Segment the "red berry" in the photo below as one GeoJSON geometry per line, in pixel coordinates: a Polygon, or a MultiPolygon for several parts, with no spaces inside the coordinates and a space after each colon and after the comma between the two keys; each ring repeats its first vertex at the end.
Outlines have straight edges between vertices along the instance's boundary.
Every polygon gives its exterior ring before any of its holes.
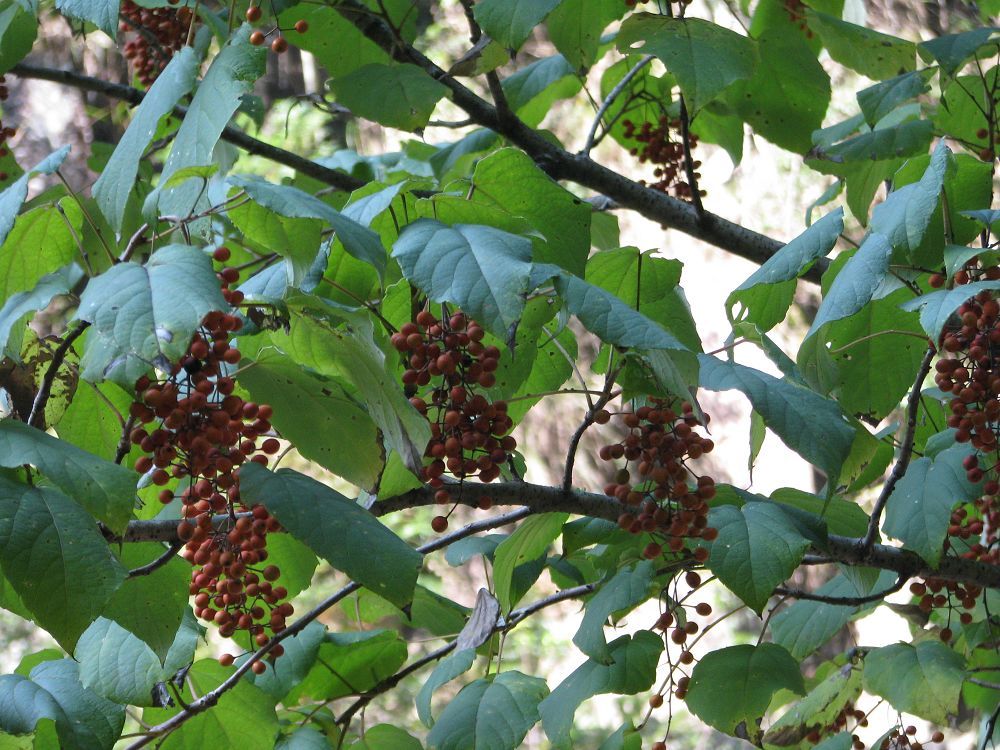
{"type": "Polygon", "coordinates": [[[251,23],[255,23],[259,21],[262,16],[262,12],[260,6],[252,6],[247,9],[246,14],[246,20],[251,23]]]}
{"type": "Polygon", "coordinates": [[[448,519],[443,516],[437,516],[432,519],[431,526],[436,533],[443,533],[448,527],[448,519]]]}
{"type": "Polygon", "coordinates": [[[249,37],[249,41],[252,45],[256,46],[260,46],[264,44],[265,40],[265,35],[260,31],[258,30],[251,33],[249,37]]]}
{"type": "Polygon", "coordinates": [[[281,54],[288,50],[288,41],[282,36],[278,36],[272,41],[271,46],[272,51],[277,54],[281,54]]]}
{"type": "Polygon", "coordinates": [[[295,23],[294,27],[296,32],[301,33],[306,33],[309,27],[307,22],[304,20],[300,20],[295,23]]]}

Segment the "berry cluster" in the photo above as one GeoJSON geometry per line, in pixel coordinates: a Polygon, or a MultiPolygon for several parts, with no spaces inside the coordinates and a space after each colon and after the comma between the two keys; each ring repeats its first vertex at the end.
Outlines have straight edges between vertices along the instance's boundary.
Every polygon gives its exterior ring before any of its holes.
{"type": "MultiPolygon", "coordinates": [[[[847,701],[844,706],[830,723],[824,726],[817,724],[812,726],[804,740],[813,745],[819,744],[824,738],[847,730],[848,721],[854,721],[854,729],[869,726],[866,712],[855,707],[852,701],[847,701]]],[[[863,750],[865,745],[855,733],[852,737],[852,746],[854,750],[863,750]]]]}
{"type": "MultiPolygon", "coordinates": [[[[625,458],[626,466],[617,471],[613,481],[604,488],[605,493],[635,508],[637,512],[624,512],[617,521],[621,528],[635,534],[646,532],[661,540],[671,553],[682,553],[688,540],[714,540],[718,530],[707,526],[708,502],[715,494],[715,483],[711,476],[693,474],[686,461],[697,459],[713,450],[714,442],[694,430],[698,422],[689,403],[682,403],[678,414],[675,400],[650,398],[649,404],[621,415],[621,422],[630,431],[621,442],[601,447],[599,458],[609,461],[625,458]]],[[[652,559],[662,555],[663,543],[653,540],[642,550],[645,557],[652,559]]],[[[690,553],[699,563],[707,559],[708,549],[698,546],[690,553]]],[[[610,414],[598,415],[598,422],[609,420],[610,414]]]]}
{"type": "MultiPolygon", "coordinates": [[[[654,176],[658,178],[650,187],[665,193],[671,193],[677,198],[691,200],[692,190],[686,179],[684,147],[679,138],[681,123],[676,119],[672,120],[663,114],[656,125],[646,121],[639,128],[630,120],[623,120],[624,134],[625,138],[634,140],[641,145],[631,148],[630,153],[638,158],[641,163],[649,162],[655,165],[654,176]],[[671,131],[678,134],[678,139],[674,139],[671,131]]],[[[698,144],[698,137],[689,133],[689,143],[692,153],[698,144]]],[[[701,162],[696,160],[692,165],[696,169],[701,166],[701,162]]],[[[701,176],[696,170],[694,174],[696,179],[701,176]]],[[[702,190],[698,193],[703,197],[706,191],[702,190]]]]}
{"type": "MultiPolygon", "coordinates": [[[[924,745],[920,741],[913,739],[916,735],[918,730],[915,726],[911,725],[904,728],[895,728],[890,732],[888,737],[882,741],[879,750],[921,750],[924,745]]],[[[942,743],[944,740],[944,734],[940,731],[935,731],[928,741],[934,743],[942,743]]],[[[864,744],[857,750],[863,750],[864,744]]]]}
{"type": "MultiPolygon", "coordinates": [[[[271,586],[281,574],[276,565],[261,566],[267,559],[267,535],[280,527],[263,506],[246,506],[240,497],[239,467],[249,460],[264,465],[281,448],[278,440],[270,436],[272,407],[248,402],[233,393],[235,382],[226,372],[241,360],[240,352],[228,343],[242,323],[237,316],[216,311],[206,315],[190,344],[187,354],[158,380],[144,375],[135,382],[136,399],[129,412],[141,424],[133,429],[129,438],[146,454],[136,461],[135,469],[163,488],[158,499],[166,505],[179,498],[183,508],[177,536],[186,544],[182,556],[194,565],[190,588],[198,618],[217,624],[224,638],[244,630],[251,639],[250,648],[266,644],[271,635],[283,631],[293,610],[283,586],[271,586]],[[175,488],[165,486],[177,479],[175,488]]],[[[219,660],[226,666],[234,661],[228,653],[219,660]]],[[[259,673],[267,667],[262,661],[252,668],[259,673]]],[[[270,652],[276,657],[283,653],[280,644],[270,652]]]]}
{"type": "MultiPolygon", "coordinates": [[[[277,34],[270,44],[273,53],[281,54],[287,51],[289,45],[287,40],[281,33],[280,27],[275,27],[268,33],[258,30],[251,33],[249,40],[252,45],[259,46],[264,44],[268,35],[273,33],[277,34]]],[[[256,24],[261,20],[263,13],[260,5],[251,5],[246,12],[246,18],[249,23],[256,24]]],[[[307,21],[301,19],[296,21],[293,27],[297,33],[306,33],[309,27],[307,21]]]]}
{"type": "MultiPolygon", "coordinates": [[[[133,31],[136,35],[125,44],[123,52],[126,58],[132,62],[135,74],[143,85],[150,86],[176,53],[185,46],[193,16],[189,8],[144,8],[129,0],[122,0],[120,11],[122,19],[119,27],[121,31],[133,31]]],[[[172,0],[173,5],[179,0],[172,0]]]]}
{"type": "MultiPolygon", "coordinates": [[[[402,379],[413,406],[431,422],[432,437],[425,450],[425,457],[431,460],[423,470],[423,480],[437,489],[436,500],[444,505],[452,500],[451,491],[444,487],[442,477],[447,473],[462,481],[474,477],[487,484],[500,476],[500,467],[508,461],[517,441],[508,434],[513,425],[504,401],[491,402],[481,391],[495,386],[500,354],[498,347],[482,344],[486,331],[460,311],[439,319],[426,309],[390,337],[392,345],[408,359],[402,379]],[[421,397],[418,389],[427,387],[421,397]]],[[[437,516],[431,525],[439,533],[447,529],[447,517],[437,516]]],[[[489,501],[483,501],[480,507],[489,507],[489,501]]]]}
{"type": "Polygon", "coordinates": [[[996,158],[998,145],[1000,145],[1000,133],[993,132],[992,136],[989,130],[985,128],[981,128],[976,132],[977,139],[981,141],[989,141],[989,145],[981,149],[978,155],[981,160],[987,162],[991,162],[996,158]]]}

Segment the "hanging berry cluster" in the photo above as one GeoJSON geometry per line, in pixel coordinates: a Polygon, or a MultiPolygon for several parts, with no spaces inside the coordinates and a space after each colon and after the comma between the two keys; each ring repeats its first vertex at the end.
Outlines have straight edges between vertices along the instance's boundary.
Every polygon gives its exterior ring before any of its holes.
{"type": "MultiPolygon", "coordinates": [[[[808,728],[809,730],[805,737],[805,741],[813,745],[819,744],[825,738],[848,730],[848,722],[853,722],[853,730],[868,726],[867,712],[856,708],[853,702],[849,700],[832,720],[826,725],[815,724],[808,728]]],[[[852,747],[856,750],[862,750],[865,746],[857,734],[852,734],[852,747]]]]}
{"type": "MultiPolygon", "coordinates": [[[[904,728],[900,727],[894,728],[881,743],[878,750],[922,750],[924,744],[915,738],[918,732],[916,726],[911,725],[904,728]]],[[[944,733],[936,730],[927,741],[939,744],[944,742],[944,733]]],[[[856,750],[863,750],[864,745],[857,749],[857,743],[855,743],[856,750]]]]}
{"type": "MultiPolygon", "coordinates": [[[[681,553],[689,541],[711,541],[717,537],[717,530],[707,525],[708,501],[716,494],[713,477],[693,473],[686,463],[713,451],[713,441],[700,435],[694,428],[699,423],[689,402],[682,403],[678,414],[676,400],[651,398],[648,404],[619,415],[628,432],[623,441],[601,447],[599,457],[607,462],[625,458],[626,466],[617,471],[613,481],[604,488],[605,493],[636,509],[622,514],[618,521],[621,528],[634,534],[651,533],[655,539],[642,551],[645,557],[652,559],[662,555],[664,544],[671,553],[681,553]]],[[[708,549],[697,545],[691,553],[699,563],[707,559],[708,549]]],[[[605,413],[599,420],[607,421],[610,416],[605,413]]]]}
{"type": "MultiPolygon", "coordinates": [[[[146,454],[136,461],[135,469],[163,488],[158,499],[166,505],[179,497],[182,507],[177,535],[185,544],[182,556],[193,564],[190,588],[198,618],[218,625],[221,636],[232,637],[239,631],[247,633],[251,649],[266,644],[271,636],[284,630],[293,610],[284,587],[271,585],[281,576],[276,565],[262,565],[267,559],[267,535],[280,527],[262,505],[248,506],[241,500],[238,468],[250,460],[264,465],[279,450],[279,441],[270,436],[272,407],[248,402],[234,394],[234,382],[227,369],[241,360],[240,352],[228,343],[242,325],[239,317],[218,311],[207,314],[191,341],[187,354],[160,378],[140,377],[135,384],[136,398],[129,412],[140,424],[131,431],[130,440],[146,454]],[[174,489],[164,487],[173,480],[178,481],[174,489]]],[[[219,660],[226,666],[234,661],[228,653],[219,660]]],[[[270,653],[277,657],[284,651],[279,643],[270,653]]],[[[259,673],[267,667],[262,661],[252,667],[259,673]]],[[[226,296],[233,298],[224,277],[221,273],[226,296]]]]}
{"type": "MultiPolygon", "coordinates": [[[[481,391],[495,386],[500,354],[498,347],[482,345],[486,331],[460,311],[439,319],[425,309],[390,338],[392,345],[408,359],[402,379],[414,407],[431,421],[432,437],[425,450],[429,463],[424,467],[422,479],[437,490],[436,499],[441,505],[451,502],[452,492],[444,487],[443,476],[448,473],[461,481],[476,477],[486,484],[500,476],[500,466],[507,462],[516,445],[515,439],[508,434],[513,425],[504,401],[491,402],[481,391]],[[419,396],[420,388],[430,389],[419,396]]],[[[431,524],[439,533],[447,528],[447,517],[438,515],[431,524]]],[[[489,500],[480,504],[489,508],[489,500]]]]}
{"type": "MultiPolygon", "coordinates": [[[[692,190],[686,179],[684,147],[680,139],[681,122],[676,119],[672,120],[665,115],[660,117],[657,124],[645,122],[637,128],[631,120],[623,120],[624,137],[636,141],[639,145],[629,150],[631,154],[638,157],[641,163],[649,162],[655,165],[653,174],[658,180],[647,186],[665,193],[672,194],[679,199],[690,200],[692,196],[692,190]],[[671,132],[678,135],[676,140],[671,132]]],[[[698,137],[689,133],[689,145],[692,153],[698,144],[698,137]]],[[[695,170],[700,167],[702,162],[695,160],[692,165],[695,170]]],[[[693,174],[697,180],[701,175],[696,170],[693,174]]],[[[703,189],[698,192],[702,197],[706,194],[703,189]]]]}
{"type": "MultiPolygon", "coordinates": [[[[176,53],[185,46],[193,16],[189,8],[144,8],[129,0],[123,0],[120,9],[122,20],[119,27],[122,32],[134,32],[134,36],[124,46],[123,54],[132,63],[135,74],[143,85],[150,86],[176,53]]],[[[174,5],[179,0],[173,0],[174,5]]]]}

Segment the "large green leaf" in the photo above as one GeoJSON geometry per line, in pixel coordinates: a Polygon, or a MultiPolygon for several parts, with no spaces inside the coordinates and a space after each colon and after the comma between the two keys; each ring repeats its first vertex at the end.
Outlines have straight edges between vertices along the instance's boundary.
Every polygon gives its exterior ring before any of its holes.
{"type": "Polygon", "coordinates": [[[165,671],[158,657],[143,641],[111,620],[99,616],[81,636],[76,645],[74,656],[79,665],[81,682],[84,687],[115,703],[143,706],[154,705],[154,688],[157,683],[170,677],[165,671]]]}
{"type": "MultiPolygon", "coordinates": [[[[581,79],[575,74],[575,70],[563,55],[555,54],[538,60],[521,68],[502,81],[502,86],[509,105],[527,125],[534,127],[541,122],[551,109],[554,102],[575,95],[582,87],[581,79]]],[[[477,140],[496,139],[492,131],[477,131],[481,134],[477,140]]]]}
{"type": "Polygon", "coordinates": [[[426,125],[438,101],[449,93],[448,89],[417,66],[412,64],[386,65],[378,63],[371,63],[340,77],[333,79],[331,86],[337,102],[350,109],[353,114],[373,121],[385,126],[410,131],[419,130],[426,125]]]}
{"type": "MultiPolygon", "coordinates": [[[[217,706],[192,717],[162,740],[162,750],[203,750],[207,748],[239,748],[243,750],[272,750],[278,730],[278,722],[274,709],[274,702],[269,696],[247,680],[241,680],[235,687],[222,695],[217,706]]],[[[222,667],[214,660],[205,659],[195,662],[187,674],[181,692],[183,701],[187,703],[215,688],[232,674],[231,668],[222,667]]],[[[169,709],[145,708],[142,719],[149,724],[158,724],[169,719],[181,710],[180,705],[169,709]]]]}
{"type": "Polygon", "coordinates": [[[296,287],[302,284],[316,258],[321,245],[323,225],[318,219],[285,217],[252,201],[238,203],[227,211],[227,215],[244,236],[264,249],[285,257],[291,272],[288,282],[296,287]]]}
{"type": "Polygon", "coordinates": [[[326,632],[325,626],[317,622],[311,622],[307,627],[291,638],[285,639],[282,643],[285,650],[280,659],[276,659],[272,667],[260,675],[255,675],[253,679],[254,684],[278,702],[291,690],[300,684],[314,665],[326,632]]]}
{"type": "Polygon", "coordinates": [[[942,70],[948,75],[952,75],[985,44],[996,34],[997,28],[986,26],[972,29],[964,32],[942,35],[924,42],[919,45],[920,50],[927,53],[940,64],[942,70]]]}
{"type": "Polygon", "coordinates": [[[363,314],[335,310],[316,298],[299,297],[289,303],[293,316],[288,334],[272,332],[272,340],[299,363],[321,374],[350,382],[357,390],[370,416],[382,432],[388,445],[399,454],[406,466],[412,471],[419,471],[424,451],[430,439],[430,423],[408,401],[397,378],[395,367],[375,341],[375,333],[371,320],[363,314]]]}
{"type": "Polygon", "coordinates": [[[495,40],[512,50],[517,50],[524,42],[537,24],[541,23],[548,14],[560,4],[561,0],[484,0],[474,5],[474,15],[481,28],[495,40]]]}
{"type": "Polygon", "coordinates": [[[283,700],[288,705],[294,705],[303,695],[323,701],[367,691],[392,674],[406,661],[407,653],[406,645],[396,632],[387,630],[372,630],[352,632],[327,633],[319,649],[316,662],[305,677],[283,700]]]}
{"type": "Polygon", "coordinates": [[[758,722],[767,709],[772,697],[778,690],[785,689],[804,695],[805,690],[798,663],[783,647],[770,643],[763,643],[758,645],[737,645],[708,653],[699,660],[692,672],[686,702],[687,707],[697,716],[711,726],[727,734],[734,735],[737,726],[743,723],[751,741],[757,744],[761,733],[758,722]],[[725,690],[718,689],[724,684],[725,690]]]}
{"type": "Polygon", "coordinates": [[[159,185],[146,199],[143,209],[148,218],[156,218],[156,214],[185,217],[205,209],[209,203],[203,180],[187,180],[173,187],[164,187],[176,173],[189,167],[200,167],[212,163],[214,150],[224,129],[239,106],[243,96],[251,92],[254,83],[264,72],[266,57],[265,50],[249,43],[251,28],[245,23],[229,40],[215,58],[197,89],[182,123],[176,133],[171,150],[164,164],[159,185]]]}
{"type": "Polygon", "coordinates": [[[904,476],[897,483],[887,503],[883,530],[891,536],[902,541],[906,547],[916,552],[931,566],[936,566],[942,554],[942,546],[947,533],[952,508],[958,503],[973,499],[981,490],[967,480],[963,461],[969,453],[968,446],[956,445],[931,458],[922,457],[911,461],[904,476]]]}
{"type": "MultiPolygon", "coordinates": [[[[65,17],[92,23],[114,40],[118,29],[118,22],[120,0],[57,0],[56,7],[65,17]]],[[[182,52],[191,48],[185,48],[182,52]]]]}
{"type": "Polygon", "coordinates": [[[395,244],[392,252],[407,279],[426,293],[431,300],[456,304],[497,336],[505,338],[509,327],[518,320],[523,309],[531,271],[531,244],[528,239],[486,226],[458,224],[450,227],[431,219],[421,219],[406,227],[395,244]]]}
{"type": "Polygon", "coordinates": [[[388,54],[332,6],[299,3],[289,6],[280,13],[278,20],[281,28],[290,28],[299,20],[305,20],[309,28],[305,32],[295,34],[295,45],[313,54],[330,76],[334,78],[345,75],[369,63],[389,63],[390,59],[388,54]]]}
{"type": "Polygon", "coordinates": [[[585,612],[579,628],[574,636],[573,641],[581,651],[595,661],[606,664],[610,663],[611,657],[604,631],[604,626],[609,617],[619,618],[636,606],[647,600],[653,592],[652,581],[655,571],[653,563],[645,559],[632,567],[620,569],[614,577],[604,583],[596,594],[587,602],[585,612]]]}
{"type": "Polygon", "coordinates": [[[836,403],[785,379],[779,379],[754,369],[733,363],[724,362],[708,355],[699,355],[701,386],[714,391],[737,389],[747,396],[755,410],[763,416],[769,428],[801,456],[826,472],[832,483],[837,478],[854,442],[855,431],[847,421],[836,403]]]}
{"type": "MultiPolygon", "coordinates": [[[[39,721],[51,720],[65,727],[68,721],[61,707],[54,697],[27,677],[20,674],[0,674],[0,730],[10,735],[27,735],[35,731],[39,721]]],[[[29,740],[28,745],[15,747],[33,747],[29,740]]],[[[4,735],[3,740],[9,739],[4,735]]],[[[71,742],[71,738],[65,737],[71,742]]]]}
{"type": "Polygon", "coordinates": [[[76,317],[93,323],[85,351],[83,377],[90,380],[110,379],[129,387],[137,376],[153,365],[166,370],[186,353],[192,337],[207,312],[229,308],[223,297],[209,256],[200,249],[185,245],[169,245],[156,251],[144,266],[131,262],[118,264],[91,281],[83,292],[76,317]]]}
{"type": "Polygon", "coordinates": [[[596,253],[587,261],[586,280],[610,292],[627,304],[672,333],[687,347],[695,352],[701,349],[701,342],[687,301],[678,283],[681,275],[682,264],[678,261],[654,256],[652,252],[642,252],[633,247],[624,247],[596,253]]]}
{"type": "Polygon", "coordinates": [[[260,466],[247,463],[240,471],[241,496],[248,502],[264,504],[285,529],[333,566],[398,606],[404,606],[412,600],[417,575],[422,564],[422,556],[361,507],[320,482],[290,469],[281,469],[273,473],[260,466]]]}
{"type": "Polygon", "coordinates": [[[31,50],[36,38],[38,29],[37,8],[29,10],[21,3],[8,0],[0,5],[0,74],[5,73],[24,58],[31,50]]]}
{"type": "Polygon", "coordinates": [[[415,702],[419,718],[426,726],[431,727],[435,724],[432,713],[431,702],[434,693],[438,688],[456,678],[471,669],[476,657],[475,648],[465,648],[460,650],[456,650],[438,663],[421,688],[415,702]]]}
{"type": "Polygon", "coordinates": [[[545,553],[549,546],[561,533],[562,527],[568,517],[568,513],[545,513],[528,518],[505,540],[498,546],[494,555],[493,576],[495,593],[500,602],[503,613],[509,612],[517,602],[514,596],[514,573],[518,566],[536,559],[545,553]]]}
{"type": "Polygon", "coordinates": [[[957,713],[962,683],[965,677],[963,657],[938,640],[925,640],[914,644],[899,643],[872,650],[864,658],[864,685],[868,692],[886,699],[892,707],[899,711],[909,713],[939,724],[945,724],[949,716],[957,713]]]}
{"type": "Polygon", "coordinates": [[[915,66],[916,47],[914,43],[841,20],[832,16],[809,9],[808,14],[808,25],[817,33],[833,59],[871,79],[882,80],[913,70],[915,66]]]}
{"type": "Polygon", "coordinates": [[[861,693],[861,670],[850,664],[846,664],[835,671],[815,687],[803,698],[792,705],[769,728],[763,739],[765,745],[794,746],[802,742],[815,727],[824,727],[833,725],[847,702],[856,702],[861,693]]]}
{"type": "Polygon", "coordinates": [[[418,740],[399,727],[388,724],[380,724],[366,729],[364,736],[348,746],[347,750],[422,750],[423,746],[418,740]]]}
{"type": "Polygon", "coordinates": [[[708,566],[719,579],[757,613],[761,613],[776,586],[787,579],[798,566],[806,549],[810,546],[810,540],[801,534],[795,522],[779,504],[767,502],[748,502],[739,508],[728,505],[716,507],[710,513],[709,524],[718,529],[718,538],[711,543],[708,566]]]}
{"type": "Polygon", "coordinates": [[[18,216],[13,228],[0,249],[0,300],[6,300],[16,293],[31,290],[46,276],[70,264],[77,256],[76,238],[82,229],[83,217],[79,206],[68,198],[57,203],[41,206],[18,216]]]}
{"type": "Polygon", "coordinates": [[[618,48],[622,51],[639,51],[656,55],[676,78],[685,98],[688,109],[695,113],[737,81],[749,79],[753,76],[757,62],[756,48],[752,40],[708,21],[695,18],[689,19],[647,14],[636,14],[627,19],[622,25],[617,37],[618,48]]]}
{"type": "Polygon", "coordinates": [[[265,350],[240,374],[240,383],[258,403],[270,403],[274,408],[272,423],[283,437],[293,443],[300,454],[364,489],[372,489],[378,479],[384,460],[377,427],[362,407],[357,404],[335,380],[311,374],[282,353],[265,350]],[[310,415],[307,421],[301,417],[305,414],[310,415]]]}
{"type": "MultiPolygon", "coordinates": [[[[784,647],[797,659],[804,659],[826,643],[845,625],[861,613],[875,606],[875,603],[864,606],[844,606],[815,601],[796,601],[790,606],[777,613],[771,620],[771,631],[775,642],[784,647]]],[[[895,581],[895,575],[889,571],[884,571],[872,589],[867,588],[843,574],[837,576],[816,590],[816,595],[835,598],[867,596],[875,591],[884,591],[895,581]]]]}
{"type": "Polygon", "coordinates": [[[586,661],[561,682],[539,706],[543,727],[554,748],[561,750],[572,747],[571,730],[576,711],[583,702],[596,695],[610,693],[631,695],[647,690],[655,680],[658,661],[663,648],[663,641],[659,636],[649,631],[639,631],[633,636],[623,635],[608,645],[613,663],[608,665],[592,660],[586,661]]]}
{"type": "Polygon", "coordinates": [[[872,127],[900,105],[917,97],[928,89],[928,81],[933,75],[933,69],[927,69],[908,72],[859,91],[856,96],[858,102],[867,123],[872,127]]]}
{"type": "Polygon", "coordinates": [[[73,498],[90,513],[107,524],[114,531],[122,531],[131,517],[135,501],[135,478],[132,472],[18,421],[3,419],[0,423],[0,467],[16,468],[27,463],[33,465],[68,496],[73,498]]]}
{"type": "MultiPolygon", "coordinates": [[[[123,218],[128,198],[132,193],[142,156],[154,136],[158,124],[162,117],[170,113],[178,103],[192,88],[198,71],[198,58],[193,47],[185,47],[176,54],[146,93],[141,104],[137,107],[128,128],[122,136],[92,189],[93,196],[105,217],[115,231],[121,231],[123,218]]],[[[81,0],[71,0],[79,5],[88,6],[92,4],[81,0]]],[[[112,0],[117,9],[118,0],[112,0]]]]}
{"type": "Polygon", "coordinates": [[[826,256],[833,248],[843,229],[843,208],[838,208],[817,221],[773,255],[731,293],[725,304],[732,320],[748,320],[764,331],[769,330],[783,320],[791,303],[795,287],[794,280],[818,259],[826,256]],[[742,311],[734,316],[731,309],[737,303],[742,306],[742,311]]]}
{"type": "Polygon", "coordinates": [[[737,83],[728,96],[739,114],[759,135],[781,147],[799,153],[806,153],[812,146],[809,134],[821,126],[831,97],[830,79],[802,35],[786,33],[783,29],[772,29],[763,33],[758,40],[759,63],[750,81],[737,83]]]}
{"type": "Polygon", "coordinates": [[[71,651],[77,639],[101,611],[108,599],[124,580],[125,572],[114,557],[92,518],[82,508],[53,488],[31,487],[0,478],[0,564],[4,575],[41,627],[49,631],[64,648],[71,651]]]}
{"type": "Polygon", "coordinates": [[[620,17],[625,9],[617,0],[561,0],[558,7],[551,12],[546,21],[546,27],[549,37],[558,50],[577,70],[589,69],[594,63],[597,57],[603,31],[608,24],[620,17]]]}
{"type": "Polygon", "coordinates": [[[590,247],[590,223],[592,211],[588,204],[565,189],[538,168],[530,157],[519,149],[507,148],[492,153],[477,163],[473,178],[473,201],[502,208],[512,214],[527,219],[532,228],[544,235],[546,242],[537,245],[535,261],[555,264],[574,274],[583,275],[590,247]]]}
{"type": "MultiPolygon", "coordinates": [[[[40,174],[50,174],[58,170],[70,151],[70,146],[64,146],[52,153],[40,162],[32,169],[27,171],[0,193],[0,243],[6,242],[22,205],[27,196],[29,180],[34,176],[40,174]]],[[[0,11],[0,33],[2,33],[2,16],[10,11],[0,11]]]]}
{"type": "Polygon", "coordinates": [[[527,732],[539,719],[539,703],[550,693],[544,679],[526,675],[516,670],[509,670],[496,675],[491,679],[481,679],[467,685],[445,708],[427,737],[427,745],[434,750],[512,750],[520,746],[527,732]]]}
{"type": "MultiPolygon", "coordinates": [[[[295,187],[270,183],[259,178],[230,176],[228,182],[244,190],[250,198],[261,206],[285,217],[305,219],[319,219],[330,225],[349,254],[358,259],[374,266],[381,276],[385,269],[386,261],[385,250],[377,233],[360,223],[344,215],[320,199],[295,187]]],[[[289,254],[295,258],[295,250],[291,249],[289,254]]]]}
{"type": "Polygon", "coordinates": [[[1000,281],[979,281],[949,289],[934,291],[908,300],[900,306],[906,311],[920,310],[920,324],[926,334],[933,340],[938,340],[949,320],[961,305],[982,291],[992,291],[1000,288],[1000,281]]]}
{"type": "Polygon", "coordinates": [[[125,722],[125,706],[117,705],[81,685],[77,664],[71,659],[47,660],[33,668],[30,674],[31,681],[53,698],[62,710],[65,720],[55,722],[61,748],[85,750],[110,750],[120,735],[125,722]]]}
{"type": "Polygon", "coordinates": [[[31,314],[43,309],[58,295],[67,294],[84,275],[80,267],[73,263],[40,278],[35,286],[28,291],[16,293],[7,298],[0,309],[0,354],[13,357],[20,356],[22,339],[31,314]]]}

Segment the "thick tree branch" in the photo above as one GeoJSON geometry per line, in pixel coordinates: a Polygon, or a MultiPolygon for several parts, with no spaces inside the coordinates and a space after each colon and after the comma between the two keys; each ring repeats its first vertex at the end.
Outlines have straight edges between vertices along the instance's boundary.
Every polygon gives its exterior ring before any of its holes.
{"type": "MultiPolygon", "coordinates": [[[[944,556],[936,568],[928,565],[917,553],[888,545],[874,544],[865,554],[861,553],[863,538],[829,534],[823,546],[812,551],[826,561],[890,570],[908,578],[918,576],[973,583],[984,588],[1000,589],[1000,567],[954,557],[944,556]]],[[[492,484],[463,483],[461,492],[455,484],[454,502],[475,508],[482,497],[490,497],[495,505],[521,506],[522,510],[506,515],[508,524],[527,514],[562,511],[616,522],[622,513],[633,509],[606,495],[581,491],[565,492],[561,488],[516,481],[492,484]]],[[[171,542],[176,540],[177,520],[132,521],[123,536],[113,540],[124,542],[151,541],[171,542]]],[[[374,515],[381,516],[413,508],[429,506],[436,504],[433,488],[423,487],[389,499],[376,501],[370,509],[374,515]]],[[[488,525],[496,519],[484,519],[488,525]]],[[[220,522],[229,516],[218,516],[220,522]]]]}

